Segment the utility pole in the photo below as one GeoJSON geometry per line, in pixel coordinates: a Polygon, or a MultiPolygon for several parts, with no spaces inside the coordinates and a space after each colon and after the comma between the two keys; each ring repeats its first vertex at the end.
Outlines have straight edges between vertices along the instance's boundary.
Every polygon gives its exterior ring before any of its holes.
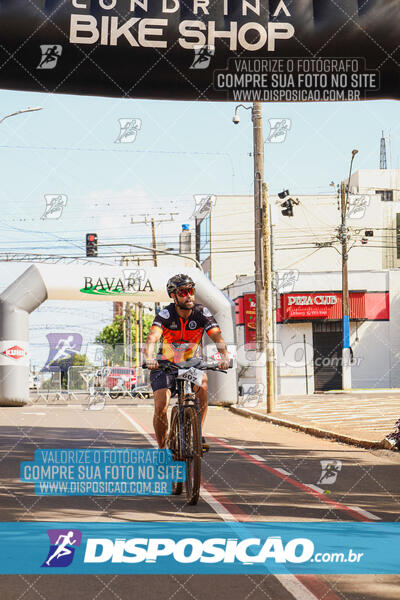
{"type": "Polygon", "coordinates": [[[157,252],[156,247],[157,249],[156,242],[155,223],[154,218],[151,218],[152,238],[152,246],[154,250],[153,252],[153,256],[154,266],[158,267],[157,258],[157,252]]]}
{"type": "Polygon", "coordinates": [[[343,338],[342,353],[342,388],[347,389],[351,388],[351,372],[348,372],[349,368],[347,363],[350,345],[349,324],[349,302],[348,279],[348,250],[347,246],[346,197],[345,183],[341,182],[341,220],[340,235],[342,247],[342,334],[343,338]]]}
{"type": "MultiPolygon", "coordinates": [[[[256,367],[256,382],[257,386],[262,386],[264,400],[266,389],[266,369],[263,363],[265,356],[265,328],[266,320],[263,281],[262,257],[263,251],[262,245],[263,237],[263,218],[262,214],[264,173],[264,143],[263,136],[262,103],[254,101],[252,111],[253,133],[254,153],[254,209],[255,231],[255,285],[256,307],[256,342],[257,362],[259,363],[256,367]]],[[[270,256],[268,252],[268,259],[270,263],[270,256]]]]}
{"type": "Polygon", "coordinates": [[[266,312],[266,330],[265,334],[266,354],[267,404],[267,413],[273,412],[275,407],[275,372],[274,349],[274,339],[273,316],[274,318],[272,291],[272,280],[273,276],[272,267],[272,251],[270,221],[268,198],[268,185],[264,182],[263,188],[262,223],[263,254],[264,258],[264,293],[266,312]]]}
{"type": "MultiPolygon", "coordinates": [[[[143,309],[144,307],[142,303],[139,303],[138,307],[139,311],[139,349],[140,369],[143,363],[143,313],[143,309]]],[[[142,373],[142,368],[140,372],[142,373]]]]}
{"type": "MultiPolygon", "coordinates": [[[[157,221],[153,218],[150,219],[150,221],[152,232],[152,240],[153,260],[154,266],[157,267],[158,265],[157,255],[156,236],[155,225],[165,222],[169,222],[174,221],[174,217],[180,213],[176,213],[170,212],[170,219],[158,219],[157,221]]],[[[131,216],[131,224],[144,224],[148,225],[149,221],[148,219],[149,215],[145,213],[144,217],[146,218],[142,221],[135,221],[131,216]]],[[[155,314],[158,314],[160,307],[160,303],[156,301],[155,306],[155,314]]]]}
{"type": "Polygon", "coordinates": [[[125,324],[125,366],[132,367],[132,304],[126,301],[125,306],[125,316],[124,320],[125,324]]]}
{"type": "Polygon", "coordinates": [[[346,218],[347,216],[349,191],[353,160],[358,151],[353,149],[346,193],[346,187],[343,181],[341,185],[341,218],[340,237],[342,248],[342,334],[343,338],[342,357],[342,389],[351,389],[352,383],[351,373],[350,330],[349,301],[348,270],[348,249],[347,242],[348,234],[346,218]]]}
{"type": "MultiPolygon", "coordinates": [[[[151,219],[152,237],[152,246],[154,250],[153,251],[153,258],[154,266],[156,267],[158,266],[157,255],[156,237],[155,228],[155,223],[154,218],[151,219]]],[[[155,302],[155,315],[159,314],[160,308],[160,304],[159,302],[155,302]]]]}
{"type": "Polygon", "coordinates": [[[135,359],[136,371],[136,375],[138,378],[139,369],[141,369],[140,355],[139,346],[139,312],[138,305],[136,302],[135,307],[135,359]]]}

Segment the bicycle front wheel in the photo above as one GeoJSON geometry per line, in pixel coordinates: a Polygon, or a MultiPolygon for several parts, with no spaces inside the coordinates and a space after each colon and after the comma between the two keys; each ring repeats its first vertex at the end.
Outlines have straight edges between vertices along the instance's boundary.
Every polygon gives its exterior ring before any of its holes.
{"type": "MultiPolygon", "coordinates": [[[[179,413],[178,409],[175,405],[171,410],[170,428],[168,440],[168,447],[172,452],[174,460],[181,460],[180,442],[179,427],[179,413]]],[[[173,495],[178,495],[182,494],[183,490],[183,482],[176,482],[172,484],[172,491],[173,495]]]]}
{"type": "Polygon", "coordinates": [[[184,434],[185,446],[186,476],[186,491],[187,503],[191,505],[197,504],[199,498],[201,475],[201,459],[202,453],[199,422],[197,412],[194,407],[190,406],[185,408],[184,413],[184,434]]]}

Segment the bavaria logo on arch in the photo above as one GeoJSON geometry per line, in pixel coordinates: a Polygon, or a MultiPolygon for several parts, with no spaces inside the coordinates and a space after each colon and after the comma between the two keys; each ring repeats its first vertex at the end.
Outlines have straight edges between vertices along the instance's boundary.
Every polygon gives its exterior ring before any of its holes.
{"type": "Polygon", "coordinates": [[[140,292],[153,292],[154,290],[152,285],[149,279],[135,278],[128,279],[115,277],[94,278],[90,277],[85,277],[84,287],[80,289],[82,293],[101,296],[108,295],[115,296],[113,295],[134,294],[140,292]]]}

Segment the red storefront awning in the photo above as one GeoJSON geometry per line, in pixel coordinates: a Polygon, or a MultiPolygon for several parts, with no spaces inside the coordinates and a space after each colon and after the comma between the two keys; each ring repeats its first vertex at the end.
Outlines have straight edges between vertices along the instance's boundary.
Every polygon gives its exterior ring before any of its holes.
{"type": "MultiPolygon", "coordinates": [[[[317,319],[338,320],[342,318],[342,297],[341,292],[321,292],[317,293],[297,292],[281,295],[281,307],[277,312],[277,322],[296,320],[313,320],[317,319]]],[[[349,297],[349,307],[350,319],[355,320],[389,320],[389,292],[363,292],[350,292],[349,297]]]]}

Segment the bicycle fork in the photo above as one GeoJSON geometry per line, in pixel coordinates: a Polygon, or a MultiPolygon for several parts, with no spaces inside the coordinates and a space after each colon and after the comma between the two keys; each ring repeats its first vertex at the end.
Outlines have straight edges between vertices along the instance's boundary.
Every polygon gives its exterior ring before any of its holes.
{"type": "MultiPolygon", "coordinates": [[[[180,444],[181,449],[187,450],[185,442],[184,421],[184,412],[183,407],[189,400],[193,401],[197,416],[198,420],[199,428],[200,442],[202,439],[201,412],[200,407],[200,401],[198,397],[196,397],[191,387],[191,383],[185,380],[181,381],[178,380],[178,385],[180,384],[182,386],[180,390],[178,387],[179,422],[180,444]]],[[[186,455],[182,458],[186,460],[186,455]]]]}

